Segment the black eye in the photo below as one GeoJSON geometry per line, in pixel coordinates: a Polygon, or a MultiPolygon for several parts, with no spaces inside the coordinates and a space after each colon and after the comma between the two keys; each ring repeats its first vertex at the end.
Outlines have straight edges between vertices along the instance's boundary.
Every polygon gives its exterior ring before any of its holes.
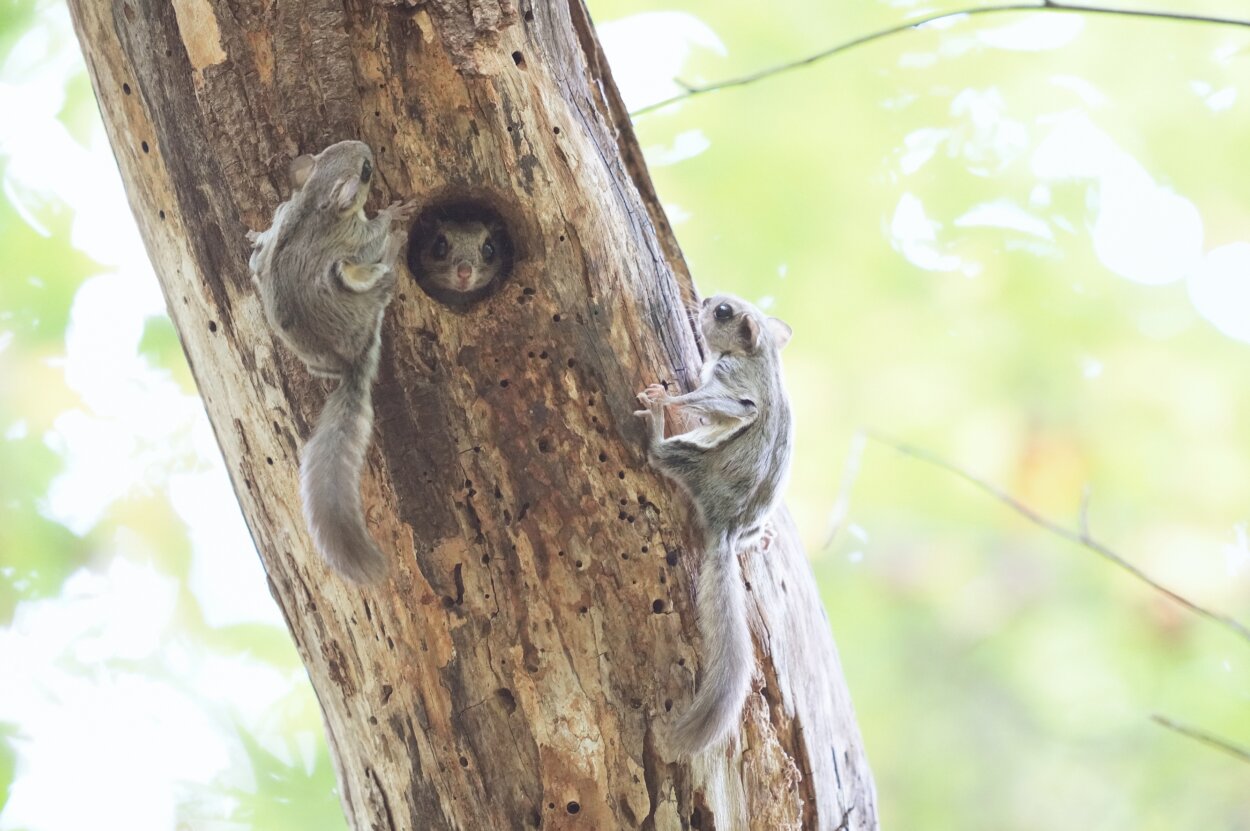
{"type": "Polygon", "coordinates": [[[720,303],[714,310],[714,316],[717,321],[725,321],[731,319],[733,315],[733,308],[727,303],[720,303]]]}
{"type": "Polygon", "coordinates": [[[447,257],[449,250],[449,244],[447,238],[443,235],[439,235],[434,244],[431,252],[434,257],[441,260],[447,257]]]}
{"type": "Polygon", "coordinates": [[[360,179],[363,182],[367,182],[370,180],[372,172],[372,164],[367,158],[362,165],[360,179]]]}

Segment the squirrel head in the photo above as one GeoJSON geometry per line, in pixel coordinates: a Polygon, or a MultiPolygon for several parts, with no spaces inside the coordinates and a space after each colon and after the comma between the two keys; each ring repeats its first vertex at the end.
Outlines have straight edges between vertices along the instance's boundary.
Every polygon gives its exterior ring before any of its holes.
{"type": "Polygon", "coordinates": [[[436,222],[419,253],[421,272],[439,287],[461,293],[473,292],[489,285],[499,273],[504,261],[506,240],[501,239],[498,232],[491,224],[475,220],[458,221],[441,220],[436,222]]]}
{"type": "Polygon", "coordinates": [[[349,215],[362,209],[368,196],[373,172],[373,153],[369,146],[363,142],[347,140],[332,144],[316,155],[304,155],[297,158],[289,165],[293,188],[306,194],[318,209],[330,210],[343,215],[349,215]]]}
{"type": "Polygon", "coordinates": [[[718,354],[754,354],[771,345],[772,349],[779,350],[788,343],[792,334],[791,327],[779,319],[767,316],[750,303],[731,295],[719,294],[703,300],[700,311],[700,326],[708,346],[718,354]]]}

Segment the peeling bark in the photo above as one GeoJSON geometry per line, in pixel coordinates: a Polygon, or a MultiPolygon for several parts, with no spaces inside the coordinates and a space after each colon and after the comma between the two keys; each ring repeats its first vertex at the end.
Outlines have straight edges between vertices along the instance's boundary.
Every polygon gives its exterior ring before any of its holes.
{"type": "Polygon", "coordinates": [[[347,816],[356,829],[877,828],[872,782],[825,616],[794,530],[783,516],[761,552],[743,557],[760,665],[739,741],[690,765],[666,757],[662,730],[688,706],[698,681],[692,570],[699,562],[684,500],[645,463],[632,394],[660,377],[689,389],[700,362],[684,306],[694,292],[581,0],[524,5],[492,0],[70,0],[71,9],[128,193],[277,601],[319,695],[347,816]],[[327,389],[275,344],[248,280],[246,230],[264,228],[285,191],[286,161],[345,137],[368,141],[377,157],[373,208],[397,199],[477,200],[505,218],[515,247],[515,269],[497,293],[464,310],[430,299],[404,272],[384,325],[382,366],[374,395],[377,418],[363,489],[370,530],[394,563],[392,580],[364,589],[339,581],[318,561],[302,525],[297,486],[298,455],[327,389]]]}

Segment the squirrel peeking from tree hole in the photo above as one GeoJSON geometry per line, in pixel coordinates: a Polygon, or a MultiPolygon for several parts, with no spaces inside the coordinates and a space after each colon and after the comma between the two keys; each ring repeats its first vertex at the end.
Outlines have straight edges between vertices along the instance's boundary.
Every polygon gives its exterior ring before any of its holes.
{"type": "Polygon", "coordinates": [[[407,259],[409,267],[419,286],[434,299],[453,308],[462,310],[492,294],[511,272],[514,259],[514,248],[502,216],[487,204],[477,201],[435,203],[421,212],[410,233],[407,259]]]}

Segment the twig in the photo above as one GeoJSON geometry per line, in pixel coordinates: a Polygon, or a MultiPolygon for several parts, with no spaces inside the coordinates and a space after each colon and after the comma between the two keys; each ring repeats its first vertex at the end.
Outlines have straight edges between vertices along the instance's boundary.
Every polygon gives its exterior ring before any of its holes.
{"type": "Polygon", "coordinates": [[[1159,714],[1150,716],[1154,722],[1170,730],[1228,754],[1244,762],[1250,763],[1250,750],[1207,732],[1188,726],[1179,724],[1159,714]]]}
{"type": "Polygon", "coordinates": [[[673,79],[684,91],[669,98],[640,108],[630,113],[631,117],[645,114],[696,96],[725,89],[747,85],[760,80],[813,64],[853,48],[940,21],[957,17],[1016,12],[1059,12],[1130,17],[1233,26],[1250,27],[1250,19],[1140,9],[1112,8],[1091,5],[1059,2],[1055,0],[1042,0],[1035,3],[1014,3],[996,6],[975,7],[939,13],[860,36],[799,59],[759,70],[744,75],[705,85],[697,85],[673,79]]]}
{"type": "Polygon", "coordinates": [[[830,513],[828,524],[828,534],[822,550],[827,550],[834,542],[844,523],[849,510],[851,492],[858,477],[863,454],[867,441],[867,435],[860,429],[853,435],[844,465],[838,494],[830,513]]]}
{"type": "Polygon", "coordinates": [[[1087,528],[1087,519],[1082,511],[1081,527],[1077,530],[1070,529],[1043,515],[986,481],[925,450],[897,442],[878,434],[867,432],[869,438],[902,454],[935,466],[965,481],[1009,507],[1034,524],[1054,534],[1084,547],[1116,565],[1134,577],[1192,612],[1225,628],[1250,644],[1250,629],[1234,618],[1207,609],[1164,586],[1092,536],[1087,528]]]}

